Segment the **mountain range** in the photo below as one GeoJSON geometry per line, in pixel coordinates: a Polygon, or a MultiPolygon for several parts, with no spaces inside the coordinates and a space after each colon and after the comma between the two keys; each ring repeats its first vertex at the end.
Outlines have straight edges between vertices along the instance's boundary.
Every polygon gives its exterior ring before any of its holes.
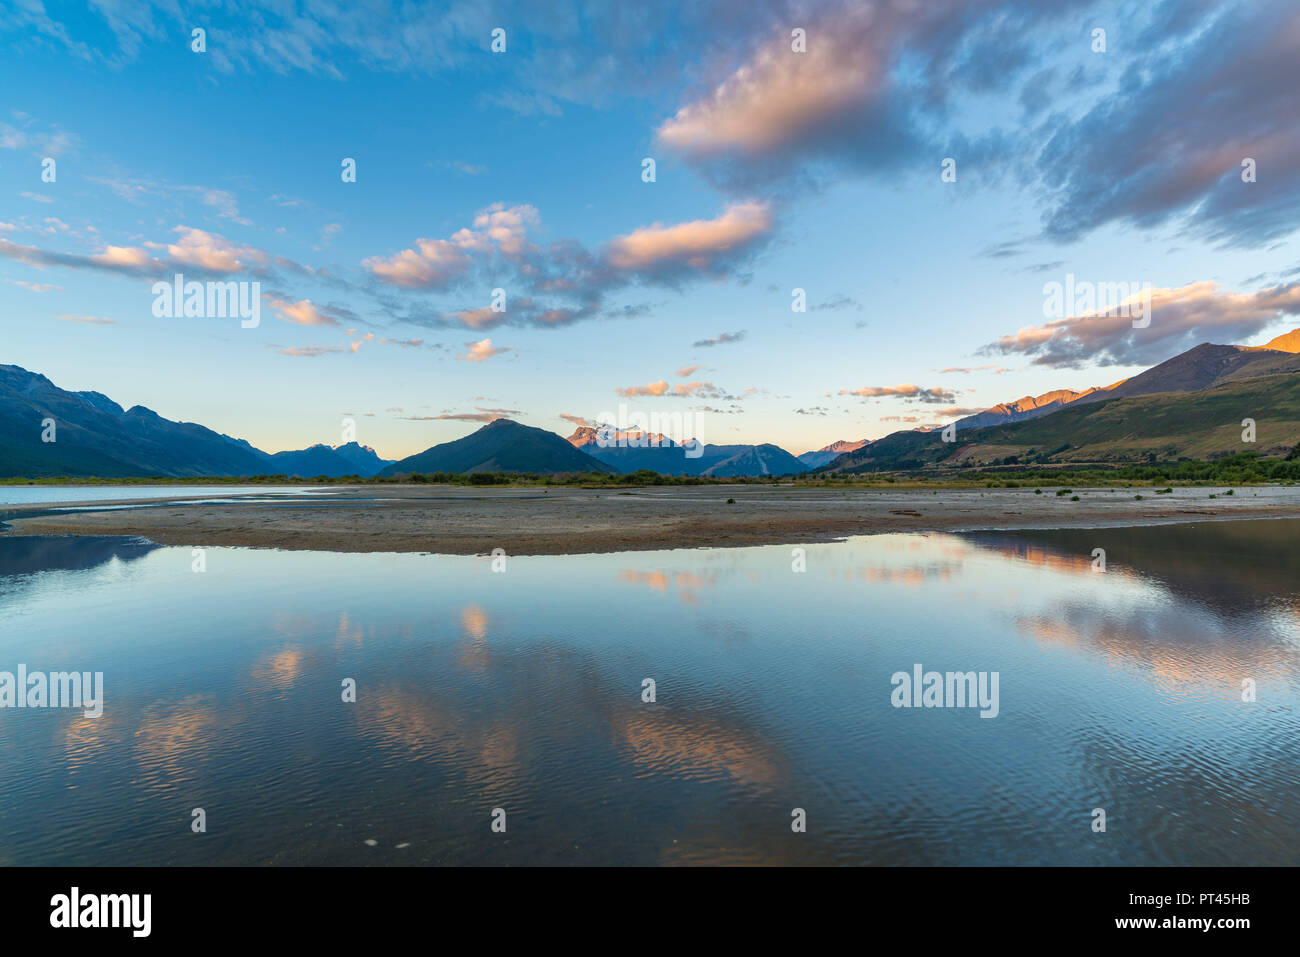
{"type": "Polygon", "coordinates": [[[1137,375],[1105,387],[1076,392],[1062,390],[1003,404],[957,421],[954,442],[944,442],[938,430],[896,432],[822,466],[824,472],[863,472],[934,467],[968,467],[994,464],[1039,465],[1170,461],[1180,458],[1208,458],[1249,449],[1267,454],[1286,452],[1300,441],[1300,330],[1291,331],[1257,347],[1203,343],[1137,375]],[[1255,420],[1258,434],[1252,447],[1242,441],[1243,419],[1255,420]]]}
{"type": "Polygon", "coordinates": [[[332,448],[321,445],[298,451],[266,453],[243,441],[196,424],[171,421],[140,405],[126,410],[99,392],[72,392],[58,388],[44,376],[13,365],[0,365],[0,476],[43,477],[147,477],[228,476],[273,474],[340,477],[348,475],[371,476],[390,464],[371,449],[352,442],[332,448]]]}
{"type": "Polygon", "coordinates": [[[863,439],[855,441],[837,441],[820,449],[808,451],[797,455],[797,459],[810,469],[815,469],[832,461],[840,455],[849,452],[855,451],[869,444],[869,440],[863,439]]]}
{"type": "Polygon", "coordinates": [[[502,417],[484,426],[468,436],[435,446],[391,464],[378,474],[386,477],[414,473],[441,472],[459,474],[491,471],[544,473],[549,474],[591,472],[617,474],[618,470],[576,448],[558,435],[543,429],[526,426],[502,417]]]}
{"type": "Polygon", "coordinates": [[[1300,368],[1300,329],[1279,336],[1262,346],[1252,347],[1204,343],[1161,363],[1138,375],[1103,387],[1095,387],[1082,391],[1058,390],[998,405],[956,421],[957,430],[1003,424],[1046,415],[1072,404],[1168,392],[1187,392],[1203,390],[1228,381],[1292,371],[1300,368]]]}
{"type": "MultiPolygon", "coordinates": [[[[701,444],[693,439],[678,444],[662,434],[630,430],[620,431],[581,426],[566,440],[576,448],[626,474],[645,469],[668,475],[691,476],[748,476],[801,474],[812,466],[773,444],[751,445],[744,444],[726,445],[701,444]]],[[[839,445],[858,447],[855,443],[835,443],[839,445]]]]}
{"type": "Polygon", "coordinates": [[[173,477],[281,475],[308,478],[497,471],[548,474],[590,472],[622,475],[646,469],[668,475],[728,477],[1005,465],[1156,461],[1214,456],[1242,450],[1242,419],[1258,422],[1258,452],[1286,452],[1300,440],[1300,332],[1298,328],[1257,347],[1203,343],[1126,380],[1084,391],[1057,390],[1004,403],[956,421],[955,441],[945,443],[936,429],[896,432],[875,441],[842,441],[795,456],[774,445],[676,443],[660,435],[631,431],[603,435],[592,427],[581,427],[568,437],[500,418],[471,434],[395,462],[356,442],[271,453],[198,424],[171,421],[140,405],[126,409],[99,392],[61,390],[44,376],[13,365],[0,365],[0,477],[173,477]]]}

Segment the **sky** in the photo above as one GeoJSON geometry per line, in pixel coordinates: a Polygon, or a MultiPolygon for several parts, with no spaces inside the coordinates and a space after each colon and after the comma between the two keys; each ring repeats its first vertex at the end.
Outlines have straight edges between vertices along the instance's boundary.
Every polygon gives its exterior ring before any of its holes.
{"type": "Polygon", "coordinates": [[[775,443],[792,452],[933,425],[1021,396],[1110,384],[1204,341],[1257,345],[1300,324],[1300,5],[1284,0],[1094,3],[1081,0],[908,0],[800,3],[739,0],[399,4],[106,0],[85,4],[0,0],[0,360],[44,374],[63,389],[93,390],[278,451],[354,438],[393,459],[460,437],[501,415],[563,434],[603,416],[676,416],[704,443],[775,443]],[[160,315],[158,286],[180,273],[186,282],[236,282],[260,303],[256,327],[226,315],[160,315]],[[1123,283],[1151,291],[1149,323],[1084,300],[1052,307],[1047,287],[1123,283]]]}

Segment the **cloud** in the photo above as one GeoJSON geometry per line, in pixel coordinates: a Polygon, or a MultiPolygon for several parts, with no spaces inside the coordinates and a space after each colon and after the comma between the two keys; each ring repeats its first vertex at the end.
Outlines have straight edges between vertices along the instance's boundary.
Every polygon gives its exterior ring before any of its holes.
{"type": "Polygon", "coordinates": [[[1117,314],[1120,310],[1050,321],[1041,325],[1025,327],[983,347],[980,353],[1031,356],[1035,364],[1056,367],[1079,368],[1091,365],[1136,365],[1157,363],[1210,338],[1230,341],[1248,339],[1282,318],[1300,316],[1300,282],[1281,284],[1252,293],[1223,292],[1215,281],[1201,281],[1180,287],[1152,289],[1150,323],[1146,328],[1134,329],[1132,317],[1117,314]]]}
{"type": "Polygon", "coordinates": [[[244,226],[253,226],[252,222],[246,218],[240,215],[236,197],[226,190],[210,189],[202,192],[201,199],[204,205],[215,208],[218,213],[219,218],[228,219],[244,226]]]}
{"type": "Polygon", "coordinates": [[[835,311],[845,309],[850,309],[861,311],[863,308],[862,304],[853,298],[842,294],[837,294],[817,305],[812,307],[813,311],[835,311]]]}
{"type": "Polygon", "coordinates": [[[735,333],[723,333],[715,337],[709,339],[699,340],[693,343],[693,347],[709,347],[738,342],[743,340],[746,332],[742,330],[735,333]]]}
{"type": "Polygon", "coordinates": [[[325,314],[309,300],[305,299],[294,302],[288,302],[278,299],[270,299],[269,304],[285,321],[301,325],[314,326],[329,325],[333,326],[339,324],[337,319],[325,314]]]}
{"type": "Polygon", "coordinates": [[[319,242],[311,248],[318,251],[323,249],[330,244],[333,239],[342,232],[343,228],[340,223],[335,222],[326,224],[322,229],[319,242]]]}
{"type": "Polygon", "coordinates": [[[913,384],[904,384],[895,386],[884,387],[880,386],[864,387],[853,390],[840,390],[838,394],[842,396],[856,396],[860,398],[874,398],[895,397],[927,404],[937,404],[952,403],[955,399],[955,392],[941,388],[923,388],[913,384]]]}
{"type": "Polygon", "coordinates": [[[468,351],[458,358],[465,361],[476,362],[482,362],[491,357],[513,351],[513,347],[493,347],[490,337],[476,342],[467,342],[468,351]]]}
{"type": "Polygon", "coordinates": [[[559,240],[540,246],[529,237],[541,220],[534,206],[497,203],[479,211],[469,226],[444,239],[419,238],[414,246],[388,256],[365,258],[361,265],[379,285],[400,289],[446,291],[466,285],[512,290],[508,309],[499,311],[486,305],[451,311],[434,311],[422,303],[411,310],[392,293],[384,308],[408,322],[430,326],[457,325],[483,330],[500,325],[555,327],[597,317],[634,317],[647,313],[649,306],[628,304],[610,309],[605,306],[606,297],[617,290],[639,283],[676,287],[690,278],[721,278],[741,266],[770,236],[774,227],[768,204],[752,202],[733,204],[716,218],[668,225],[657,223],[631,231],[594,250],[575,240],[559,240]]]}
{"type": "Polygon", "coordinates": [[[696,364],[694,365],[690,365],[677,370],[675,374],[677,378],[685,378],[689,376],[700,368],[700,365],[696,364]]]}
{"type": "Polygon", "coordinates": [[[191,266],[208,273],[229,274],[255,268],[265,268],[269,261],[267,254],[253,247],[230,242],[223,237],[200,229],[182,226],[173,230],[181,235],[176,243],[166,244],[147,242],[141,247],[107,245],[101,253],[89,256],[53,253],[0,240],[0,254],[36,265],[54,265],[72,268],[93,268],[130,273],[159,273],[191,266]],[[151,256],[149,250],[165,250],[167,257],[162,259],[151,256]]]}
{"type": "Polygon", "coordinates": [[[486,329],[505,323],[509,317],[505,311],[498,311],[488,307],[481,307],[444,314],[444,318],[452,320],[468,328],[475,329],[486,329]]]}
{"type": "Polygon", "coordinates": [[[992,374],[1004,374],[1011,371],[1009,368],[995,365],[981,365],[973,367],[948,367],[943,369],[933,370],[940,374],[969,374],[977,372],[988,371],[992,374]]]}
{"type": "Polygon", "coordinates": [[[527,205],[508,207],[500,202],[479,211],[469,228],[462,228],[447,239],[418,238],[414,247],[403,250],[389,257],[369,257],[361,264],[380,280],[405,288],[442,289],[450,287],[469,273],[475,254],[488,255],[497,251],[509,258],[517,258],[529,248],[526,238],[527,229],[539,221],[536,209],[527,205]]]}
{"type": "Polygon", "coordinates": [[[278,354],[294,357],[318,357],[325,354],[342,352],[342,348],[335,346],[302,346],[298,347],[290,347],[279,349],[278,354]]]}
{"type": "MultiPolygon", "coordinates": [[[[728,394],[711,382],[705,381],[673,385],[673,393],[679,396],[688,396],[700,398],[722,399],[732,401],[740,401],[741,397],[728,394]]],[[[745,392],[750,393],[756,390],[750,389],[745,392]]]]}
{"type": "Polygon", "coordinates": [[[773,225],[770,205],[760,202],[746,202],[729,206],[721,216],[711,220],[698,220],[667,226],[657,223],[612,240],[606,253],[607,262],[615,269],[644,275],[661,276],[686,270],[707,273],[720,273],[770,235],[773,225]]]}
{"type": "Polygon", "coordinates": [[[866,138],[884,128],[897,128],[889,119],[888,75],[891,65],[888,51],[895,32],[888,17],[877,24],[874,6],[845,3],[832,6],[808,24],[806,52],[794,52],[789,29],[777,31],[747,61],[705,94],[683,106],[655,131],[660,142],[697,163],[724,161],[753,166],[772,161],[779,167],[788,166],[795,158],[824,151],[850,127],[867,121],[866,138]]]}
{"type": "Polygon", "coordinates": [[[405,288],[445,288],[467,273],[470,264],[465,252],[451,242],[434,239],[417,239],[415,249],[408,248],[387,258],[370,257],[361,264],[379,279],[405,288]]]}
{"type": "Polygon", "coordinates": [[[456,161],[440,163],[445,168],[452,169],[469,176],[476,176],[486,174],[488,170],[487,166],[456,161]]]}
{"type": "Polygon", "coordinates": [[[745,60],[677,110],[656,129],[657,139],[725,187],[750,190],[758,183],[795,176],[806,178],[821,167],[832,166],[870,173],[919,168],[946,155],[960,155],[977,170],[980,158],[1002,144],[996,129],[979,142],[951,132],[950,100],[958,93],[984,93],[1006,86],[1033,62],[1023,38],[1037,33],[1042,20],[1067,17],[1079,3],[1030,0],[968,0],[960,5],[943,0],[911,0],[905,3],[864,3],[843,0],[821,4],[796,16],[780,7],[745,60]],[[806,30],[806,52],[793,50],[791,28],[796,25],[806,30]]]}
{"type": "Polygon", "coordinates": [[[1050,133],[1034,163],[1049,191],[1044,230],[1052,238],[1070,242],[1110,222],[1151,228],[1175,220],[1208,240],[1253,247],[1293,232],[1300,221],[1300,112],[1294,92],[1300,88],[1300,6],[1287,2],[1195,4],[1172,16],[1174,5],[1159,6],[1148,32],[1133,39],[1143,50],[1141,60],[1124,72],[1114,90],[1076,119],[1055,115],[1042,130],[1050,133]],[[1257,182],[1242,182],[1242,162],[1249,157],[1256,162],[1257,182]]]}
{"type": "Polygon", "coordinates": [[[92,261],[106,268],[122,268],[126,270],[137,271],[141,270],[152,265],[160,265],[143,249],[132,247],[124,247],[109,245],[104,252],[91,257],[92,261]]]}
{"type": "Polygon", "coordinates": [[[577,427],[584,428],[596,428],[596,423],[582,417],[570,414],[560,414],[560,418],[569,422],[577,427]]]}
{"type": "Polygon", "coordinates": [[[107,318],[88,315],[76,314],[61,314],[54,317],[60,320],[78,323],[96,325],[104,325],[115,324],[115,320],[107,318]]]}
{"type": "Polygon", "coordinates": [[[5,279],[4,282],[24,288],[36,293],[44,293],[52,291],[61,291],[63,287],[50,284],[35,283],[23,280],[5,279]]]}
{"type": "MultiPolygon", "coordinates": [[[[405,416],[400,418],[411,421],[468,421],[489,423],[509,416],[496,412],[478,412],[474,413],[445,413],[434,416],[405,416]]],[[[513,414],[520,414],[516,411],[511,410],[513,414]]]]}
{"type": "Polygon", "coordinates": [[[619,388],[615,391],[620,395],[626,397],[649,396],[662,396],[669,393],[669,383],[665,380],[660,380],[644,386],[635,386],[619,388]]]}

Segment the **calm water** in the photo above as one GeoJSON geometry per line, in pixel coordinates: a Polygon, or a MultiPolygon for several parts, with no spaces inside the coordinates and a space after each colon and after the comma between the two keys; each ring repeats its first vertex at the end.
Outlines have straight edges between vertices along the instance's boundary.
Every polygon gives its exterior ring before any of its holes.
{"type": "Polygon", "coordinates": [[[191,551],[121,539],[0,537],[0,670],[103,670],[106,702],[100,719],[56,709],[0,709],[0,864],[550,864],[563,863],[1106,864],[1297,864],[1300,852],[1300,522],[1255,522],[1056,532],[881,536],[806,548],[807,572],[793,573],[789,547],[509,559],[503,574],[485,558],[206,550],[206,572],[193,573],[191,551]],[[892,674],[927,669],[999,672],[999,715],[983,720],[975,708],[892,708],[892,674]],[[206,809],[207,834],[190,833],[191,809],[206,809]],[[808,833],[791,833],[791,809],[807,810],[808,833]],[[1092,833],[1092,808],[1107,810],[1107,833],[1092,833]],[[657,679],[657,702],[641,702],[643,678],[657,679]],[[495,807],[507,810],[507,833],[490,832],[495,807]],[[357,680],[357,703],[341,701],[342,679],[357,680]],[[1241,679],[1255,680],[1258,701],[1242,702],[1241,679]],[[1092,571],[1095,547],[1106,549],[1107,572],[1092,571]]]}
{"type": "Polygon", "coordinates": [[[77,486],[18,486],[0,485],[0,506],[91,501],[131,501],[163,497],[186,498],[258,494],[265,495],[290,494],[304,494],[319,490],[308,487],[293,488],[278,486],[77,486]]]}

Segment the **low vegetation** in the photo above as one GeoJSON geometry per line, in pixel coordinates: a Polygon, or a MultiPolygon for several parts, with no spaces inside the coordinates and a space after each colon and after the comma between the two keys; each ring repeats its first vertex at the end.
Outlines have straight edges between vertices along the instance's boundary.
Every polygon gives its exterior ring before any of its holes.
{"type": "Polygon", "coordinates": [[[379,477],[262,475],[231,477],[167,477],[97,478],[91,477],[3,478],[0,485],[136,486],[345,485],[431,484],[465,486],[564,486],[597,488],[716,485],[791,486],[798,488],[1031,488],[1040,495],[1043,488],[1055,489],[1059,497],[1072,495],[1076,487],[1160,487],[1159,494],[1168,494],[1174,486],[1236,486],[1266,484],[1292,484],[1300,480],[1300,457],[1272,458],[1253,452],[1243,452],[1206,461],[1183,460],[1169,464],[1104,466],[1100,465],[982,469],[936,474],[919,471],[857,474],[837,473],[813,475],[714,478],[697,476],[672,476],[644,470],[624,475],[608,475],[595,472],[549,475],[535,473],[479,472],[464,474],[438,472],[379,477]]]}

